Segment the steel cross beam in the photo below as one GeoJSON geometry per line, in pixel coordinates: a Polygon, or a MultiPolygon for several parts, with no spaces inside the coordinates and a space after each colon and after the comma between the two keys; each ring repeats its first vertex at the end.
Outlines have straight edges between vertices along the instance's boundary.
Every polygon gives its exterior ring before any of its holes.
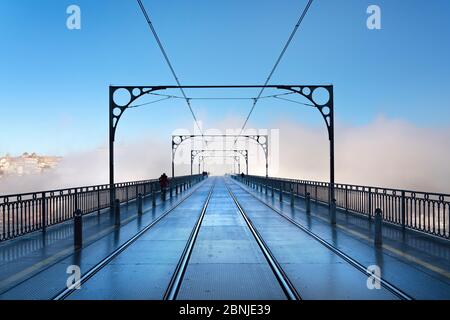
{"type": "MultiPolygon", "coordinates": [[[[248,176],[248,150],[246,149],[241,150],[235,149],[230,149],[212,150],[203,149],[199,150],[191,150],[191,176],[193,173],[193,164],[196,156],[203,153],[208,152],[234,152],[235,154],[239,154],[243,156],[245,160],[246,164],[246,173],[248,176]]],[[[200,160],[199,162],[199,175],[200,173],[200,160]]],[[[239,166],[239,173],[240,171],[240,164],[239,166]]]]}
{"type": "MultiPolygon", "coordinates": [[[[110,187],[111,192],[110,196],[111,206],[114,202],[115,197],[114,182],[114,145],[115,135],[118,123],[125,110],[135,101],[146,94],[150,94],[155,91],[170,89],[233,89],[258,88],[269,88],[288,91],[298,94],[305,98],[313,104],[310,106],[319,111],[325,122],[328,133],[330,154],[330,187],[329,194],[330,212],[333,217],[334,213],[334,203],[335,199],[334,154],[334,106],[333,85],[233,85],[211,85],[179,86],[165,85],[151,86],[109,86],[109,165],[110,187]],[[123,90],[129,97],[128,101],[119,105],[114,100],[114,94],[119,90],[123,90]],[[317,101],[314,94],[318,90],[324,90],[328,93],[328,97],[327,101],[317,101]]],[[[172,151],[172,172],[174,175],[173,164],[174,153],[172,151]]],[[[266,176],[268,175],[267,160],[266,161],[266,176]]]]}
{"type": "Polygon", "coordinates": [[[240,157],[238,156],[224,155],[222,156],[208,155],[206,156],[199,156],[199,168],[200,170],[200,165],[203,161],[203,171],[205,171],[205,163],[204,159],[209,158],[214,158],[218,157],[225,158],[232,158],[235,160],[233,170],[235,174],[236,164],[238,164],[238,172],[240,172],[240,157]]]}
{"type": "Polygon", "coordinates": [[[198,137],[204,137],[225,138],[230,137],[234,138],[238,138],[240,137],[253,140],[263,149],[265,157],[265,161],[266,177],[268,177],[268,135],[202,135],[198,134],[196,135],[172,135],[172,177],[176,176],[175,175],[175,168],[174,161],[176,152],[179,146],[186,140],[198,137]]]}

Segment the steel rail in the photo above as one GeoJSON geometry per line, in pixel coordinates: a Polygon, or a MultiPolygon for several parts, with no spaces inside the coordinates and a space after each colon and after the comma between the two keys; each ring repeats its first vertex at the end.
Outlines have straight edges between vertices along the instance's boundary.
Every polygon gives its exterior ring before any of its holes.
{"type": "Polygon", "coordinates": [[[81,285],[91,278],[93,276],[102,269],[110,262],[150,229],[170,213],[174,210],[182,203],[191,197],[204,183],[203,182],[190,193],[185,197],[181,199],[173,206],[167,210],[149,224],[135,235],[119,247],[84,274],[76,284],[63,290],[52,298],[51,300],[63,300],[73,293],[76,290],[75,285],[81,285]]]}
{"type": "Polygon", "coordinates": [[[372,277],[380,282],[383,287],[398,297],[403,300],[414,300],[414,298],[410,296],[386,280],[368,271],[366,267],[342,251],[325,240],[296,221],[286,215],[280,210],[267,203],[252,193],[236,182],[232,182],[239,187],[247,193],[272,210],[300,229],[307,234],[324,246],[340,257],[354,267],[359,271],[368,276],[372,277]]]}
{"type": "Polygon", "coordinates": [[[186,245],[167,288],[164,295],[163,300],[175,300],[178,294],[191,254],[198,234],[212,194],[215,186],[215,179],[214,183],[211,188],[205,201],[200,215],[189,237],[186,245]]]}
{"type": "Polygon", "coordinates": [[[295,288],[282,268],[257,230],[253,225],[253,224],[246,214],[244,210],[235,196],[225,181],[225,185],[227,189],[229,194],[233,200],[238,209],[259,246],[275,276],[284,292],[289,300],[300,300],[302,299],[300,295],[295,288]]]}

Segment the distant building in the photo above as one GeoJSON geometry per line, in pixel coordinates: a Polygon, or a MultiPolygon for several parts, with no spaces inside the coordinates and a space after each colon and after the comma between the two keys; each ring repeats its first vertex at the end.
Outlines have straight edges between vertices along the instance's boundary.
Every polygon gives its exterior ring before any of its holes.
{"type": "Polygon", "coordinates": [[[0,156],[0,177],[9,175],[13,175],[20,176],[32,174],[37,174],[41,173],[46,170],[51,169],[56,167],[61,159],[61,157],[49,156],[40,156],[35,153],[31,153],[25,152],[21,156],[13,157],[8,154],[4,156],[0,156]]]}

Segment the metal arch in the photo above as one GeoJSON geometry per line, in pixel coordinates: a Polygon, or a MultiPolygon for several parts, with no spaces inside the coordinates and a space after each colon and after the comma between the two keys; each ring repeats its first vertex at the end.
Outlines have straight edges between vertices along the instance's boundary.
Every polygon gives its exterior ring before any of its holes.
{"type": "Polygon", "coordinates": [[[294,92],[301,95],[307,99],[312,103],[312,107],[316,108],[320,113],[325,122],[328,132],[330,155],[330,179],[329,202],[331,221],[332,225],[336,223],[335,203],[335,179],[334,156],[334,104],[333,85],[323,85],[305,86],[299,85],[301,86],[278,86],[278,88],[294,92]],[[315,101],[313,96],[316,89],[325,89],[328,93],[328,101],[322,104],[315,101]]]}
{"type": "Polygon", "coordinates": [[[237,137],[241,137],[254,140],[264,151],[265,159],[266,177],[268,177],[268,147],[269,135],[257,135],[259,134],[251,135],[202,135],[196,134],[198,135],[172,135],[172,177],[176,176],[175,175],[175,168],[174,161],[176,152],[178,148],[184,141],[197,137],[208,137],[223,138],[232,137],[236,138],[237,137]]]}
{"type": "MultiPolygon", "coordinates": [[[[185,86],[175,86],[171,85],[163,86],[153,86],[110,86],[109,95],[109,109],[110,153],[110,183],[111,195],[110,199],[112,204],[115,196],[114,187],[114,142],[116,129],[119,121],[123,113],[130,105],[134,101],[143,95],[158,90],[187,88],[194,89],[234,88],[238,89],[247,88],[270,88],[274,89],[287,90],[301,95],[313,103],[312,106],[319,110],[326,124],[330,143],[330,212],[332,216],[332,222],[334,222],[334,215],[333,205],[335,200],[334,197],[334,108],[333,85],[207,85],[185,86]],[[114,101],[113,97],[115,90],[124,89],[130,93],[130,100],[125,106],[118,106],[114,101]],[[315,102],[313,96],[314,91],[319,88],[323,88],[327,90],[329,94],[329,101],[323,105],[315,102]],[[137,95],[133,94],[134,89],[140,90],[137,95]],[[113,113],[115,109],[117,114],[113,113]]],[[[266,177],[268,177],[268,151],[266,147],[265,151],[266,159],[266,177]]],[[[174,152],[172,149],[172,173],[174,176],[174,165],[173,160],[174,156],[174,152]]],[[[238,136],[243,138],[243,135],[238,136]]]]}
{"type": "Polygon", "coordinates": [[[186,140],[197,137],[214,137],[218,138],[235,137],[241,137],[251,139],[255,141],[262,147],[265,154],[268,150],[268,135],[172,135],[172,149],[174,153],[175,153],[178,147],[186,140]],[[179,142],[175,142],[175,138],[179,138],[180,140],[179,142]],[[262,142],[261,141],[263,137],[266,141],[262,142]]]}
{"type": "Polygon", "coordinates": [[[115,199],[114,178],[114,146],[115,136],[118,124],[122,116],[126,109],[130,107],[133,102],[141,97],[154,91],[165,89],[164,87],[159,87],[151,86],[147,87],[135,86],[134,87],[128,86],[110,86],[109,89],[109,171],[110,203],[111,208],[114,204],[115,199]],[[121,106],[117,105],[114,100],[114,96],[115,92],[122,89],[127,90],[130,96],[130,100],[125,105],[121,106]]]}
{"type": "Polygon", "coordinates": [[[143,87],[135,86],[137,87],[123,86],[110,86],[109,99],[109,113],[111,125],[112,132],[111,133],[113,141],[115,141],[115,133],[120,119],[123,114],[127,108],[129,108],[132,103],[144,95],[149,94],[152,92],[165,89],[164,87],[143,87]],[[114,93],[117,91],[122,89],[127,91],[130,96],[130,101],[122,106],[118,106],[114,100],[114,93]],[[136,94],[136,90],[138,93],[136,94]]]}
{"type": "Polygon", "coordinates": [[[334,112],[333,89],[333,85],[327,85],[319,86],[315,85],[313,86],[281,86],[277,88],[281,89],[288,90],[296,93],[301,95],[307,99],[313,104],[312,107],[316,108],[320,113],[325,122],[330,140],[332,139],[334,131],[334,112]],[[315,101],[313,97],[314,91],[318,89],[325,89],[328,93],[329,98],[327,102],[320,104],[315,101]]]}
{"type": "Polygon", "coordinates": [[[220,156],[210,155],[204,156],[200,155],[199,158],[199,166],[200,168],[200,163],[203,162],[203,171],[205,171],[204,168],[204,163],[205,165],[204,159],[209,158],[213,158],[217,157],[224,158],[233,158],[235,162],[234,161],[234,166],[237,162],[238,166],[238,170],[240,171],[240,156],[238,156],[232,155],[234,156],[228,155],[224,155],[220,156]]]}
{"type": "MultiPolygon", "coordinates": [[[[198,149],[196,150],[191,150],[191,176],[193,173],[193,164],[196,156],[205,152],[233,152],[240,155],[245,158],[246,168],[246,173],[248,176],[248,150],[246,149],[233,149],[225,150],[227,149],[216,150],[198,149]]],[[[239,160],[239,173],[240,171],[240,158],[239,160]]],[[[200,172],[200,159],[199,161],[199,174],[200,172]]]]}

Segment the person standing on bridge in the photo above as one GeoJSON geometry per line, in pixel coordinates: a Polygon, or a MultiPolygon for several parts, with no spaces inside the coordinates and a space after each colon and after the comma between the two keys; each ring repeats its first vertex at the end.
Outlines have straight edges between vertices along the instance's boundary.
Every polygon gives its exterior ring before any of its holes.
{"type": "Polygon", "coordinates": [[[161,199],[164,201],[166,198],[166,190],[169,185],[169,180],[166,174],[164,173],[160,176],[159,180],[161,192],[161,199]]]}

